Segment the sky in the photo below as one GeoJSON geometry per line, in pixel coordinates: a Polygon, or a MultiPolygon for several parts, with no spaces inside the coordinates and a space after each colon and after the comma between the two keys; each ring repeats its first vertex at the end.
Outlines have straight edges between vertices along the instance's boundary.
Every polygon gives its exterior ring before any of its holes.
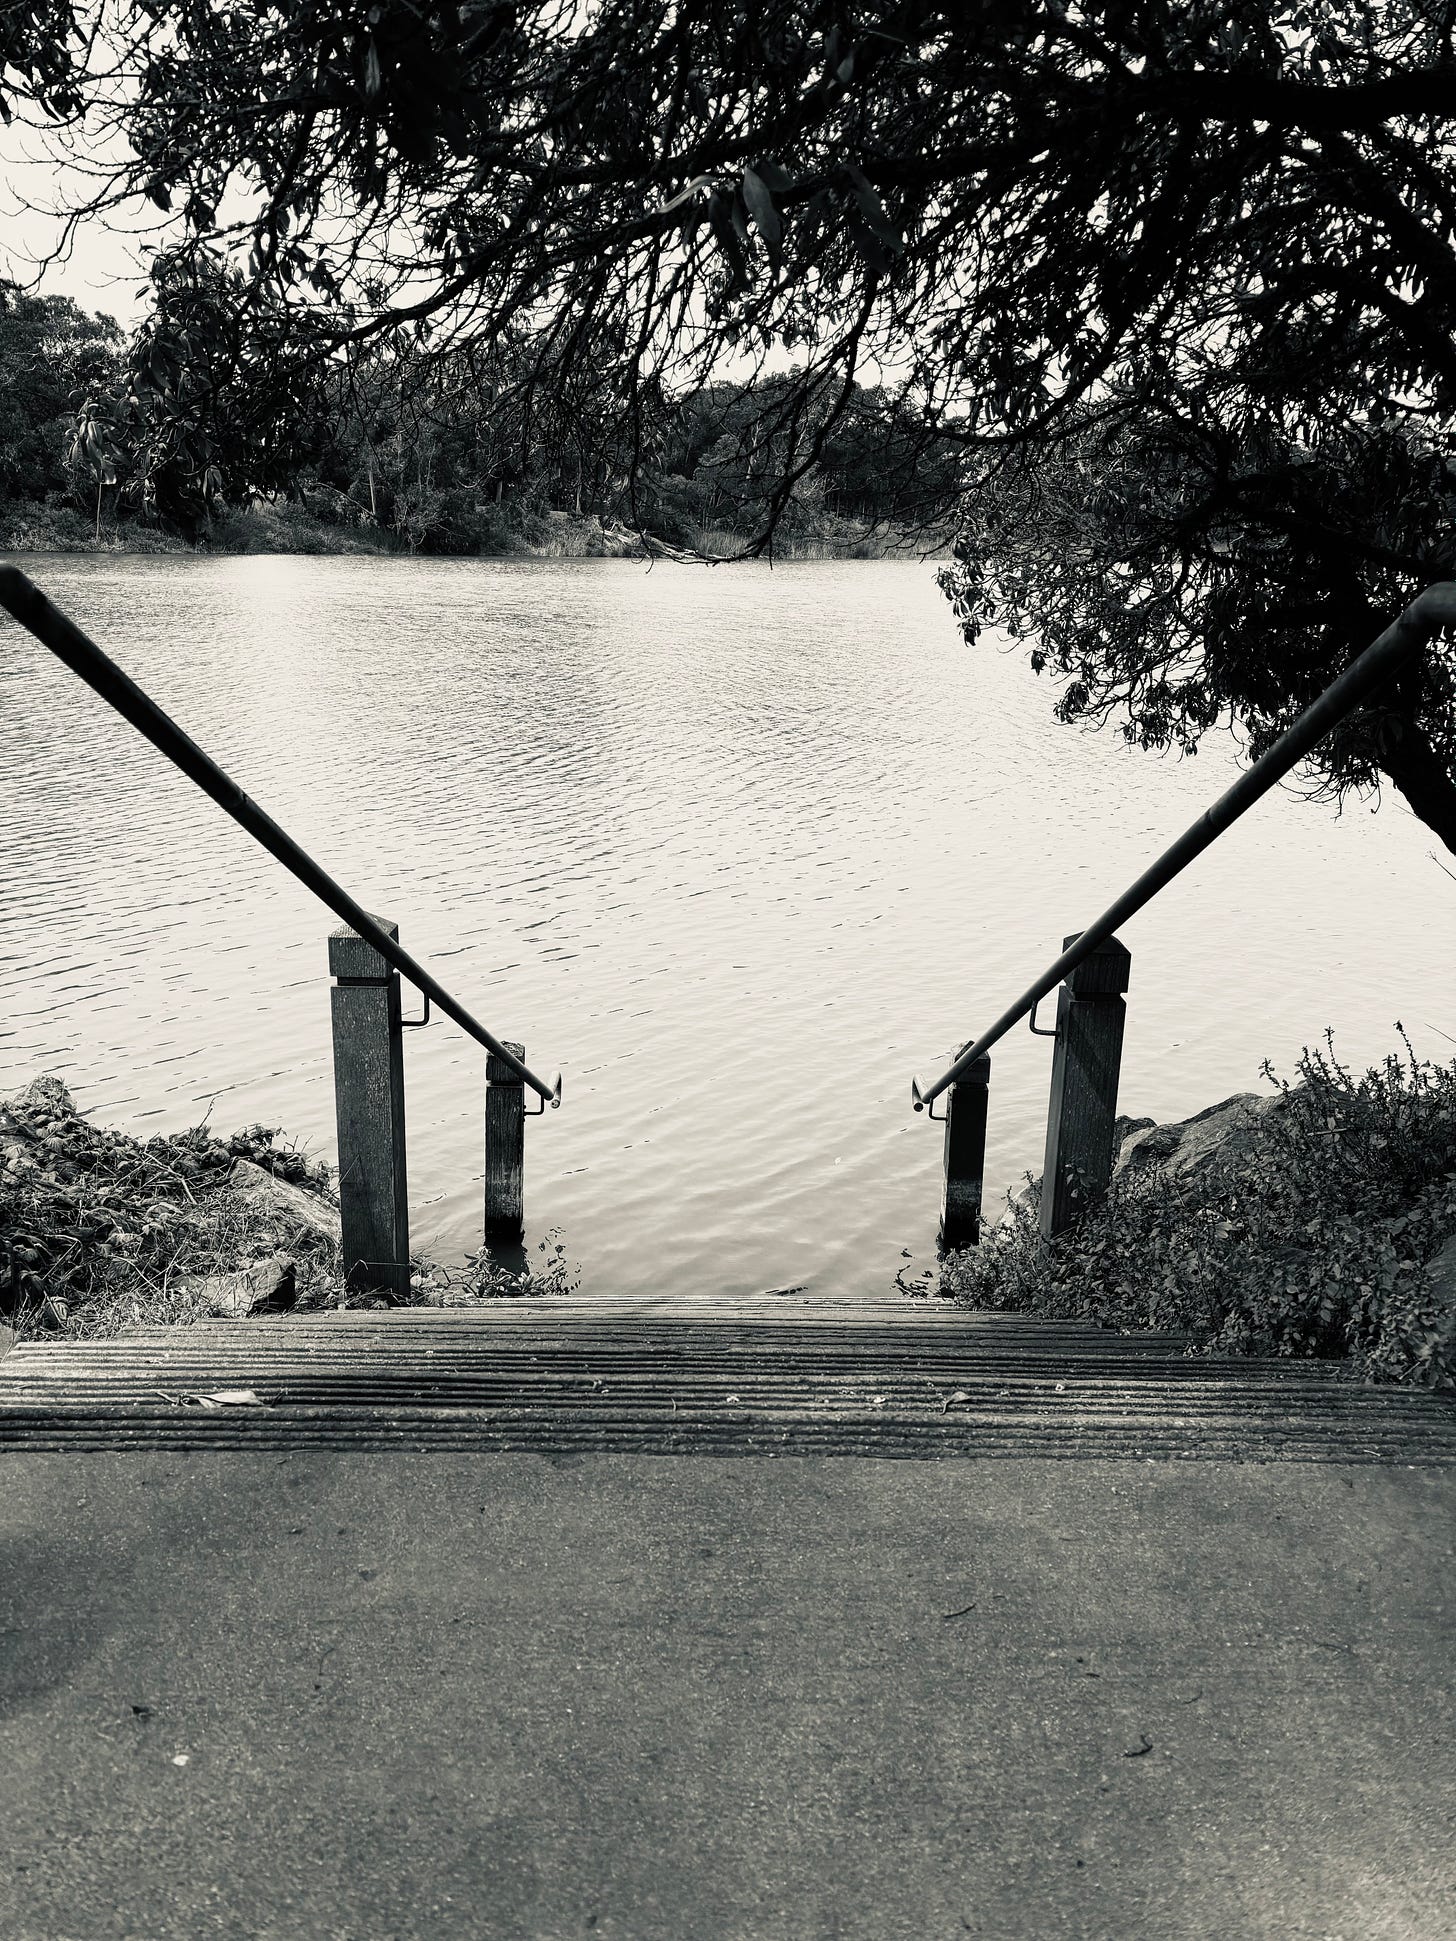
{"type": "MultiPolygon", "coordinates": [[[[0,129],[0,273],[28,287],[47,251],[55,246],[60,224],[45,213],[65,201],[66,173],[46,156],[43,133],[14,125],[0,129]]],[[[78,231],[70,261],[45,266],[39,285],[40,293],[66,295],[88,311],[108,313],[126,327],[139,321],[147,305],[144,298],[145,270],[138,255],[138,238],[111,224],[91,222],[78,231]]]]}

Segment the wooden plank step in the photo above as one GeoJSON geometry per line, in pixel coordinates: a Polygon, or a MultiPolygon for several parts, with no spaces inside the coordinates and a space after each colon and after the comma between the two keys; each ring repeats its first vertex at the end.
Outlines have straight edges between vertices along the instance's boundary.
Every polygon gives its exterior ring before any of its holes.
{"type": "Polygon", "coordinates": [[[43,1449],[149,1446],[443,1448],[874,1455],[904,1457],[1068,1455],[1456,1464],[1456,1404],[1423,1391],[1358,1386],[1333,1364],[1218,1360],[1192,1355],[1177,1335],[1118,1336],[1087,1326],[921,1305],[863,1311],[822,1302],[790,1316],[750,1303],[692,1304],[670,1299],[618,1305],[577,1300],[505,1301],[478,1308],[326,1313],[148,1329],[101,1341],[52,1340],[20,1343],[0,1365],[0,1447],[43,1449]],[[197,1397],[250,1389],[257,1404],[205,1406],[197,1397]]]}

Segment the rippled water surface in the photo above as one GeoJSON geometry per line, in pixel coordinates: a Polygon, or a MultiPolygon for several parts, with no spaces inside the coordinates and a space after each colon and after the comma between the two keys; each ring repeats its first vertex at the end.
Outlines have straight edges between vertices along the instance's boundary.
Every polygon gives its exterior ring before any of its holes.
{"type": "MultiPolygon", "coordinates": [[[[523,1040],[537,1070],[564,1069],[566,1105],[527,1132],[527,1212],[533,1238],[555,1225],[592,1290],[748,1291],[790,1284],[875,1295],[931,1258],[938,1205],[940,1134],[908,1108],[910,1074],[932,1075],[1233,776],[1229,743],[1179,765],[1053,724],[1049,691],[1015,654],[964,645],[925,565],[850,563],[705,570],[615,562],[43,558],[22,563],[246,787],[500,1035],[523,1040]]],[[[0,1088],[53,1069],[97,1117],[146,1133],[196,1122],[278,1124],[333,1156],[326,913],[69,674],[7,621],[0,630],[0,1088]]],[[[1259,1084],[1263,1056],[1286,1068],[1328,1022],[1353,1060],[1382,1054],[1400,1017],[1433,1056],[1449,1053],[1456,890],[1431,859],[1433,840],[1395,798],[1371,814],[1271,798],[1122,933],[1133,954],[1122,1109],[1169,1117],[1259,1084]]],[[[483,1066],[475,1045],[444,1020],[406,1039],[414,1245],[452,1259],[478,1244],[483,1066]]],[[[987,1199],[1039,1166],[1050,1048],[1021,1028],[994,1054],[987,1199]]]]}

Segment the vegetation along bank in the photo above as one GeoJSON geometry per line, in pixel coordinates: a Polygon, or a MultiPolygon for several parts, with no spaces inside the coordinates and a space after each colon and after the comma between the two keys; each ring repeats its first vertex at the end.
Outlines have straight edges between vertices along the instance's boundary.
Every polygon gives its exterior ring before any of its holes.
{"type": "MultiPolygon", "coordinates": [[[[338,1208],[328,1168],[267,1127],[254,1126],[220,1137],[203,1126],[143,1141],[89,1121],[58,1078],[43,1075],[0,1103],[0,1327],[17,1333],[114,1334],[132,1326],[305,1308],[385,1305],[378,1295],[349,1291],[342,1275],[338,1208]]],[[[568,1290],[571,1283],[563,1252],[554,1237],[541,1244],[535,1265],[508,1268],[483,1256],[457,1271],[415,1262],[411,1298],[422,1304],[459,1305],[490,1297],[568,1290]]]]}
{"type": "Polygon", "coordinates": [[[968,1306],[1086,1319],[1111,1328],[1189,1330],[1206,1348],[1222,1353],[1345,1358],[1365,1378],[1456,1386],[1456,1064],[1434,1065],[1406,1051],[1359,1075],[1340,1063],[1329,1041],[1300,1058],[1297,1083],[1278,1082],[1270,1096],[1237,1096],[1179,1125],[1123,1119],[1120,1153],[1108,1195],[1073,1228],[1047,1243],[1038,1232],[1039,1182],[1031,1181],[979,1247],[950,1255],[943,1266],[943,1289],[968,1306]]]}

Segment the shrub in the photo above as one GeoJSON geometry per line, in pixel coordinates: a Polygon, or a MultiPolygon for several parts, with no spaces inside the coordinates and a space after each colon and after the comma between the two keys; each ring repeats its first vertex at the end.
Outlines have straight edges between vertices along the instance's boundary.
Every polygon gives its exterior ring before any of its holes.
{"type": "MultiPolygon", "coordinates": [[[[367,526],[333,517],[333,506],[327,519],[311,505],[281,500],[274,502],[259,501],[246,508],[223,508],[206,533],[207,551],[230,554],[307,554],[342,555],[386,553],[395,550],[390,536],[367,526]]],[[[134,529],[128,528],[125,533],[129,544],[134,529]]]]}
{"type": "Polygon", "coordinates": [[[98,540],[93,516],[61,504],[14,500],[0,505],[0,553],[87,553],[91,552],[178,553],[192,550],[183,540],[154,528],[131,522],[119,526],[113,522],[103,523],[98,540]]]}
{"type": "Polygon", "coordinates": [[[1404,1050],[1358,1076],[1339,1062],[1329,1033],[1324,1048],[1301,1053],[1296,1086],[1263,1069],[1279,1091],[1281,1108],[1256,1114],[1241,1141],[1196,1173],[1181,1177],[1172,1163],[1117,1174],[1104,1200],[1073,1229],[1047,1244],[1038,1236],[1036,1192],[1017,1202],[980,1248],[946,1256],[942,1288],[970,1306],[1088,1319],[1109,1327],[1186,1329],[1213,1352],[1347,1358],[1364,1377],[1456,1386],[1456,1296],[1432,1263],[1456,1227],[1456,1062],[1438,1066],[1417,1058],[1399,1025],[1404,1050]]]}

